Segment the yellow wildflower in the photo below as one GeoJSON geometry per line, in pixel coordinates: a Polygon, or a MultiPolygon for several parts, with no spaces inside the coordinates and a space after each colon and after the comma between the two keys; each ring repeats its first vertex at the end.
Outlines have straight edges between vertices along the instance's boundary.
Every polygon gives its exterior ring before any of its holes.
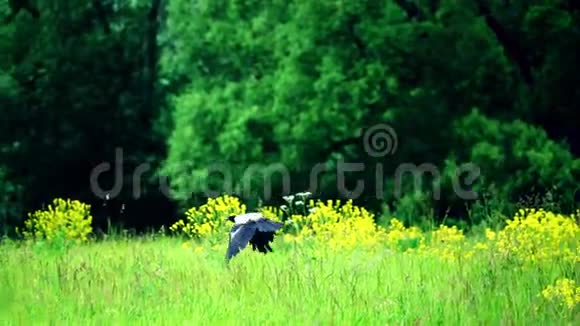
{"type": "Polygon", "coordinates": [[[28,215],[23,232],[24,236],[29,239],[37,239],[42,238],[50,241],[60,237],[70,240],[74,240],[78,242],[86,241],[88,236],[92,231],[91,223],[93,218],[90,214],[90,205],[75,200],[56,198],[52,202],[45,210],[39,210],[28,215]]]}
{"type": "Polygon", "coordinates": [[[550,285],[545,288],[540,294],[547,300],[565,306],[569,309],[573,309],[580,301],[580,286],[576,286],[575,281],[567,278],[564,278],[556,280],[555,285],[550,285]]]}
{"type": "Polygon", "coordinates": [[[580,228],[576,222],[574,215],[570,216],[566,216],[543,210],[529,209],[521,209],[512,220],[507,221],[506,227],[498,232],[495,241],[497,247],[500,254],[512,257],[525,262],[537,263],[553,261],[557,259],[561,259],[565,261],[579,262],[578,253],[580,234],[580,228]]]}
{"type": "Polygon", "coordinates": [[[214,234],[219,231],[223,231],[227,228],[225,220],[228,216],[242,214],[246,212],[246,206],[240,202],[238,198],[227,195],[214,198],[209,198],[205,204],[199,207],[193,207],[186,211],[185,216],[185,220],[179,220],[170,227],[171,232],[181,233],[191,238],[196,238],[205,237],[214,234]]]}

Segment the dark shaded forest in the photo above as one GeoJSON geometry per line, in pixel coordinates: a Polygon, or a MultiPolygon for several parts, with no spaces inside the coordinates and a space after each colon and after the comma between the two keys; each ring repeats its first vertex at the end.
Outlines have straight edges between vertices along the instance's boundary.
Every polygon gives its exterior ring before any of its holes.
{"type": "Polygon", "coordinates": [[[416,0],[346,1],[332,0],[274,1],[238,0],[229,1],[153,0],[3,0],[0,4],[0,109],[0,232],[8,232],[21,223],[28,212],[42,207],[56,197],[77,199],[92,204],[97,228],[106,228],[108,221],[141,231],[175,222],[177,213],[208,196],[208,191],[237,193],[251,205],[279,203],[288,192],[281,179],[265,180],[261,174],[244,179],[249,166],[266,173],[282,165],[291,177],[291,192],[306,191],[313,167],[323,163],[331,171],[322,173],[314,198],[348,198],[337,186],[336,162],[364,163],[364,171],[346,175],[345,183],[351,190],[359,179],[365,181],[364,191],[355,200],[371,210],[389,210],[406,222],[431,217],[473,224],[497,214],[507,214],[520,206],[553,206],[562,211],[574,211],[580,201],[580,141],[578,136],[580,96],[580,3],[572,0],[416,0]],[[382,122],[396,131],[397,147],[392,155],[376,157],[365,151],[365,131],[382,122]],[[398,184],[393,172],[403,164],[426,164],[436,167],[440,175],[417,187],[410,178],[398,184]],[[468,187],[478,193],[477,199],[462,199],[453,188],[458,166],[469,162],[479,168],[479,178],[468,187]],[[98,176],[101,189],[113,189],[108,200],[91,186],[91,175],[107,161],[112,167],[98,176]],[[122,170],[116,175],[114,166],[118,149],[122,149],[122,170]],[[434,185],[441,189],[439,198],[433,198],[434,185]],[[270,196],[263,196],[264,182],[271,192],[270,196]],[[224,183],[224,170],[233,183],[224,183]],[[241,191],[246,180],[251,191],[241,191]],[[383,174],[377,177],[378,164],[383,174]]]}

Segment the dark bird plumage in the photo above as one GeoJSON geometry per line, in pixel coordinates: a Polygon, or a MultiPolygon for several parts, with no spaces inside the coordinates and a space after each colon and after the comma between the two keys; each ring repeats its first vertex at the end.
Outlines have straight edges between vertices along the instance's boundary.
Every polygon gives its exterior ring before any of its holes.
{"type": "Polygon", "coordinates": [[[274,233],[284,225],[280,223],[269,220],[259,213],[249,213],[240,215],[227,217],[229,220],[235,223],[230,232],[229,243],[226,255],[226,260],[228,261],[236,255],[250,243],[253,249],[263,253],[274,252],[270,246],[270,244],[274,238],[274,233]]]}

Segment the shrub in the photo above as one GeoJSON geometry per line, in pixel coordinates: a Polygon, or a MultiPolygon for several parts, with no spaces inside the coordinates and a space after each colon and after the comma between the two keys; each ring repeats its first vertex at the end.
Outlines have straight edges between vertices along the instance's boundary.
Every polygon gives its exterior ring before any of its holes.
{"type": "Polygon", "coordinates": [[[372,247],[380,243],[384,236],[384,230],[376,225],[374,221],[374,215],[363,208],[353,205],[352,200],[349,200],[342,205],[340,200],[329,200],[325,202],[318,200],[310,200],[308,203],[309,213],[305,215],[299,214],[293,214],[290,219],[296,233],[295,237],[289,236],[285,238],[289,239],[300,240],[306,238],[313,238],[315,241],[324,243],[333,249],[346,248],[352,248],[359,245],[372,247]]]}
{"type": "Polygon", "coordinates": [[[424,235],[418,227],[414,226],[408,227],[410,228],[405,227],[403,223],[396,218],[392,218],[389,222],[386,235],[386,242],[389,247],[395,249],[399,249],[404,251],[411,248],[417,248],[420,244],[424,244],[424,235]]]}
{"type": "Polygon", "coordinates": [[[72,240],[79,242],[86,241],[88,236],[92,231],[91,223],[93,218],[90,214],[90,205],[75,200],[55,198],[46,210],[39,210],[28,214],[28,218],[25,222],[25,227],[22,233],[27,239],[44,239],[50,241],[59,239],[72,240]]]}
{"type": "Polygon", "coordinates": [[[464,251],[465,237],[463,231],[454,226],[450,227],[445,225],[440,225],[439,227],[431,232],[429,241],[426,246],[424,241],[418,250],[422,253],[441,258],[445,260],[455,260],[464,254],[467,254],[467,251],[464,251]]]}
{"type": "Polygon", "coordinates": [[[579,241],[580,239],[580,228],[576,221],[577,215],[566,216],[541,209],[520,209],[512,220],[507,221],[506,227],[498,232],[494,244],[501,255],[519,260],[519,261],[535,263],[548,262],[556,260],[562,260],[576,263],[580,261],[579,255],[580,251],[579,241]]]}
{"type": "Polygon", "coordinates": [[[236,215],[246,213],[246,206],[240,202],[238,198],[227,195],[214,198],[209,198],[206,203],[199,207],[193,207],[186,211],[185,218],[178,221],[170,227],[171,232],[180,233],[190,238],[197,238],[197,239],[215,234],[217,232],[226,232],[226,218],[231,215],[236,215]]]}
{"type": "MultiPolygon", "coordinates": [[[[470,188],[480,194],[490,193],[494,198],[502,198],[503,202],[510,203],[517,202],[533,196],[558,198],[558,207],[554,207],[553,200],[543,201],[551,206],[539,205],[552,210],[564,210],[572,213],[578,206],[574,195],[579,190],[577,181],[580,176],[580,160],[571,153],[567,145],[559,143],[549,138],[544,130],[519,120],[506,122],[488,118],[476,109],[469,114],[455,122],[454,135],[457,145],[445,164],[444,173],[447,193],[455,195],[451,188],[451,181],[457,170],[459,163],[470,162],[479,168],[482,174],[470,188]]],[[[504,207],[504,213],[513,213],[509,207],[504,207]]],[[[449,201],[458,199],[450,197],[449,201]]]]}
{"type": "Polygon", "coordinates": [[[564,306],[571,310],[578,304],[580,303],[580,286],[576,286],[575,281],[566,278],[562,278],[557,280],[554,285],[550,285],[545,288],[541,293],[542,297],[548,301],[556,303],[557,305],[564,306]]]}

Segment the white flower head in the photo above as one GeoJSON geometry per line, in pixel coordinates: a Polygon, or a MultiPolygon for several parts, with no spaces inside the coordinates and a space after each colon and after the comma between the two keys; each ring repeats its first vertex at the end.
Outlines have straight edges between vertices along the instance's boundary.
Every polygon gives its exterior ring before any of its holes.
{"type": "Polygon", "coordinates": [[[300,192],[295,195],[302,198],[302,199],[309,198],[312,194],[309,192],[300,192]]]}

